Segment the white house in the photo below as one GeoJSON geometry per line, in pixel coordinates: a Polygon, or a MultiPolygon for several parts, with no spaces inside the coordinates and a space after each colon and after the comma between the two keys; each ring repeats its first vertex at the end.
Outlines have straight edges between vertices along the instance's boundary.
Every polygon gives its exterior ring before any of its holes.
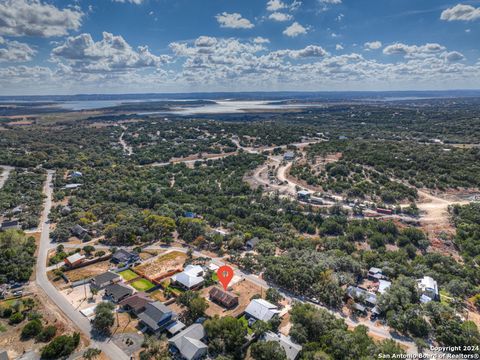
{"type": "Polygon", "coordinates": [[[302,350],[302,346],[293,342],[291,338],[279,333],[277,334],[269,331],[264,334],[264,341],[274,341],[278,343],[285,350],[286,356],[288,360],[295,360],[298,358],[299,354],[302,350]]]}
{"type": "Polygon", "coordinates": [[[278,316],[280,312],[277,306],[265,300],[261,299],[253,299],[247,307],[245,311],[246,315],[257,320],[266,321],[271,320],[274,316],[278,316]]]}
{"type": "Polygon", "coordinates": [[[437,282],[432,278],[428,276],[424,276],[422,279],[418,279],[417,281],[418,287],[422,294],[421,298],[421,302],[427,302],[439,299],[439,295],[438,286],[437,282]]]}
{"type": "Polygon", "coordinates": [[[204,271],[202,267],[197,265],[188,265],[183,272],[173,275],[171,278],[172,283],[179,285],[186,289],[193,289],[198,287],[202,285],[204,281],[203,274],[204,276],[204,271]]]}

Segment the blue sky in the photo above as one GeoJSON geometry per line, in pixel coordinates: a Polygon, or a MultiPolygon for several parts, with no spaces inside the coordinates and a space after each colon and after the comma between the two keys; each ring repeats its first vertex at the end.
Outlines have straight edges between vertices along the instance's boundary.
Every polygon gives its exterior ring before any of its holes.
{"type": "Polygon", "coordinates": [[[378,90],[480,88],[480,1],[400,0],[103,0],[0,0],[0,93],[4,95],[15,94],[54,94],[93,93],[285,90],[378,90]]]}

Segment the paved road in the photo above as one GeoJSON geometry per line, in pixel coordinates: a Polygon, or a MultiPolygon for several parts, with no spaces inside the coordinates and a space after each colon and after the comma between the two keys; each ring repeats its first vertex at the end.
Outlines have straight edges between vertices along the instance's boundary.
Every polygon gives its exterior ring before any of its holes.
{"type": "MultiPolygon", "coordinates": [[[[90,322],[73,307],[68,301],[50,282],[47,276],[46,261],[49,249],[54,247],[50,242],[50,224],[48,218],[52,205],[52,182],[54,171],[49,170],[47,173],[47,180],[44,189],[45,198],[44,207],[41,219],[41,235],[36,267],[36,282],[40,288],[44,290],[46,294],[85,335],[90,336],[92,328],[90,322]]],[[[108,340],[104,341],[92,341],[91,346],[101,349],[109,359],[120,360],[128,360],[129,358],[121,349],[112,342],[108,340]]]]}
{"type": "Polygon", "coordinates": [[[9,176],[11,172],[14,168],[10,166],[2,166],[4,165],[0,166],[0,170],[2,170],[0,177],[0,189],[2,189],[9,176]]]}

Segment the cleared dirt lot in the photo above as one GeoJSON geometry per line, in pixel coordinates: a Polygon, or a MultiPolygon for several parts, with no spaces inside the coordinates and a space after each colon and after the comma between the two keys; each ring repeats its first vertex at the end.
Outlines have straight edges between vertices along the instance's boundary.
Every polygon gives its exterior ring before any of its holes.
{"type": "Polygon", "coordinates": [[[262,288],[258,286],[247,280],[243,280],[234,285],[231,292],[239,297],[239,305],[231,310],[227,310],[215,303],[209,300],[209,291],[213,286],[201,290],[201,296],[208,300],[209,308],[205,311],[208,316],[220,315],[218,316],[232,316],[236,317],[243,313],[245,309],[248,305],[254,295],[264,295],[264,290],[262,294],[262,288]]]}
{"type": "Polygon", "coordinates": [[[73,282],[81,280],[95,276],[105,272],[109,269],[111,265],[109,260],[100,262],[81,268],[65,272],[65,273],[70,281],[73,282]]]}
{"type": "Polygon", "coordinates": [[[161,255],[158,257],[150,260],[141,265],[134,268],[135,272],[141,274],[148,279],[157,279],[161,278],[178,271],[182,271],[184,263],[187,257],[184,253],[176,251],[172,251],[161,255]]]}

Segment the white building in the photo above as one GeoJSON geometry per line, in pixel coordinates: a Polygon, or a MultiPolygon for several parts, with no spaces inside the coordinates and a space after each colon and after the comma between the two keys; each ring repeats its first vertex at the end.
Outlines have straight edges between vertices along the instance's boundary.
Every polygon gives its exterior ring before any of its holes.
{"type": "Polygon", "coordinates": [[[191,289],[196,288],[202,285],[204,281],[203,274],[204,276],[204,271],[202,267],[197,265],[188,265],[183,272],[173,275],[171,278],[172,283],[174,283],[186,289],[191,289]]]}
{"type": "Polygon", "coordinates": [[[245,312],[248,316],[257,320],[266,321],[271,320],[274,316],[278,316],[280,312],[277,306],[265,300],[261,299],[253,299],[247,307],[245,312]]]}
{"type": "Polygon", "coordinates": [[[417,280],[418,287],[422,294],[421,298],[421,302],[427,302],[439,299],[439,295],[438,286],[437,282],[432,278],[428,276],[425,276],[421,279],[417,280]]]}

